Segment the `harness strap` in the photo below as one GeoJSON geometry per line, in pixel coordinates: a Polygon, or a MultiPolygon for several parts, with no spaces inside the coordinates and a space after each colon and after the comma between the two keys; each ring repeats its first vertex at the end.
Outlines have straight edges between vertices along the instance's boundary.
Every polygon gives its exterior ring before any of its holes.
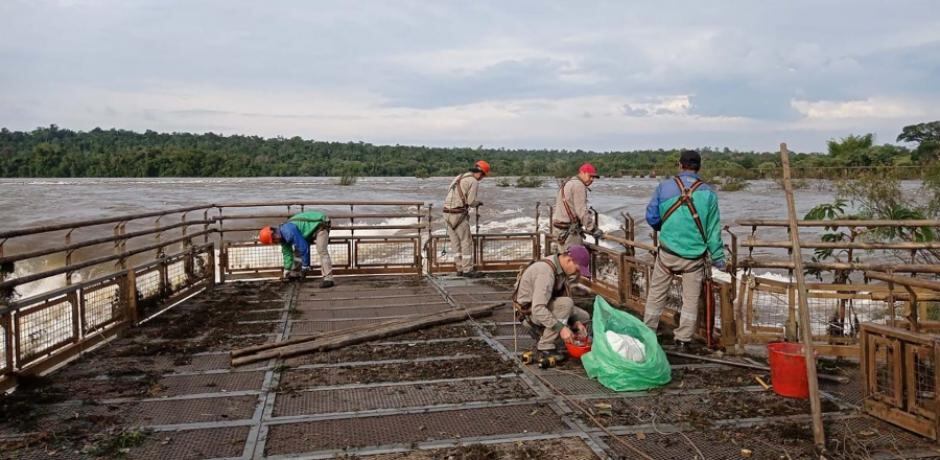
{"type": "Polygon", "coordinates": [[[445,208],[445,212],[455,213],[460,212],[467,213],[469,208],[466,193],[461,185],[462,181],[472,173],[467,172],[457,176],[450,188],[451,193],[456,189],[459,198],[462,204],[460,208],[445,208]]]}
{"type": "Polygon", "coordinates": [[[581,225],[580,219],[572,210],[565,192],[565,188],[571,179],[570,178],[562,183],[560,191],[563,205],[566,213],[569,219],[569,222],[574,223],[581,225]]]}
{"type": "MultiPolygon", "coordinates": [[[[543,262],[549,265],[553,273],[557,273],[557,267],[550,259],[539,259],[529,263],[525,268],[521,269],[517,277],[517,280],[511,299],[518,320],[520,321],[531,314],[531,304],[527,306],[519,303],[517,299],[522,277],[527,270],[538,262],[543,262]]],[[[554,289],[554,281],[553,283],[553,291],[554,289]]]]}
{"type": "Polygon", "coordinates": [[[677,211],[683,205],[687,206],[703,240],[707,244],[707,238],[704,226],[693,202],[692,195],[704,182],[697,178],[691,186],[687,188],[679,177],[675,175],[674,180],[680,191],[679,199],[666,211],[662,218],[662,224],[677,211]]]}

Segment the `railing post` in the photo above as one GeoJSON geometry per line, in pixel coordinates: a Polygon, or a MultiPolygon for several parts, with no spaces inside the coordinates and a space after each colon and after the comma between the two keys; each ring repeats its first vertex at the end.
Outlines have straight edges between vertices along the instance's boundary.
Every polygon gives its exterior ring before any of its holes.
{"type": "Polygon", "coordinates": [[[206,268],[207,272],[208,286],[213,287],[216,283],[216,267],[215,248],[215,244],[208,245],[207,254],[207,267],[206,268]]]}
{"type": "Polygon", "coordinates": [[[5,355],[3,358],[5,361],[4,374],[12,376],[14,369],[14,344],[13,340],[14,334],[12,316],[12,312],[9,312],[0,317],[0,324],[4,331],[4,345],[5,355]]]}
{"type": "Polygon", "coordinates": [[[720,342],[723,347],[727,348],[735,346],[737,342],[737,329],[734,314],[734,304],[732,294],[731,285],[721,283],[719,293],[721,317],[721,335],[720,342]]]}
{"type": "Polygon", "coordinates": [[[81,304],[84,299],[83,289],[78,290],[73,290],[66,295],[71,304],[72,318],[72,343],[78,343],[81,341],[81,333],[83,329],[84,321],[83,309],[81,304]]]}
{"type": "Polygon", "coordinates": [[[127,271],[124,277],[122,289],[126,311],[126,319],[130,326],[137,326],[140,320],[140,314],[137,305],[136,272],[132,269],[127,271]]]}

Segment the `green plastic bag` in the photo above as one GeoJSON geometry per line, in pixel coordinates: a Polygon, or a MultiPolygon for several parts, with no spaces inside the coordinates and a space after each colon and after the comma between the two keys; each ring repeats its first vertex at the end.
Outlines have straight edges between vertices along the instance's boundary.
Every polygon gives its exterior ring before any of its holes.
{"type": "Polygon", "coordinates": [[[594,337],[591,351],[582,356],[581,360],[588,376],[596,379],[606,387],[616,391],[638,391],[663,386],[671,381],[671,366],[654,333],[641,320],[626,312],[613,308],[600,296],[596,296],[592,321],[594,337]],[[641,363],[627,360],[612,350],[606,338],[607,330],[637,338],[644,344],[646,358],[641,363]]]}

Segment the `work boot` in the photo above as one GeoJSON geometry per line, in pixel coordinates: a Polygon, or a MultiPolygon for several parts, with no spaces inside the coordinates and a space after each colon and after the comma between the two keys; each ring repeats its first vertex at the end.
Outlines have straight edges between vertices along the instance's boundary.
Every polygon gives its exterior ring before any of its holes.
{"type": "Polygon", "coordinates": [[[564,361],[566,359],[566,355],[560,353],[556,350],[539,350],[538,355],[538,366],[543,369],[553,368],[564,361]]]}
{"type": "Polygon", "coordinates": [[[329,288],[333,287],[335,284],[333,280],[322,280],[319,287],[322,289],[329,288]]]}
{"type": "Polygon", "coordinates": [[[541,339],[544,328],[540,326],[537,326],[528,319],[526,319],[521,322],[523,328],[527,331],[530,337],[537,341],[541,339]]]}
{"type": "Polygon", "coordinates": [[[674,340],[674,351],[690,354],[696,354],[701,351],[701,347],[697,343],[693,341],[688,341],[674,340]]]}
{"type": "Polygon", "coordinates": [[[472,271],[465,272],[461,275],[467,278],[480,278],[484,276],[482,273],[474,270],[472,271]]]}

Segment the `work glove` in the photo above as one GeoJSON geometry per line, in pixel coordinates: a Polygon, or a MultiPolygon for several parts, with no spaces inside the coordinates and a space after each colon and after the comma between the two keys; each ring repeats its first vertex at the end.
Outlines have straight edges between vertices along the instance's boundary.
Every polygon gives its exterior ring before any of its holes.
{"type": "Polygon", "coordinates": [[[713,267],[723,272],[727,270],[727,268],[726,263],[724,259],[720,259],[722,260],[717,260],[712,263],[713,267]]]}
{"type": "Polygon", "coordinates": [[[604,234],[605,234],[601,229],[597,228],[595,228],[591,233],[591,234],[594,238],[599,239],[603,238],[604,234]]]}
{"type": "Polygon", "coordinates": [[[484,204],[480,201],[476,200],[469,204],[470,207],[472,207],[476,208],[483,205],[484,204]]]}

